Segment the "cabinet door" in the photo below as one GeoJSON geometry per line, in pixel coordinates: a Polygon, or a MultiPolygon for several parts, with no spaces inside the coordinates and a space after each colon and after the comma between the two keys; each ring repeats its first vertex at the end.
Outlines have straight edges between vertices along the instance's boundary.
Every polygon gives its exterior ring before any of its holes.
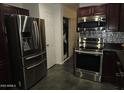
{"type": "Polygon", "coordinates": [[[106,5],[101,5],[99,6],[94,6],[93,10],[93,14],[96,15],[106,15],[106,5]]]}
{"type": "Polygon", "coordinates": [[[29,15],[29,10],[20,8],[16,8],[17,12],[17,14],[24,15],[30,16],[29,15]]]}
{"type": "Polygon", "coordinates": [[[121,4],[120,15],[120,25],[119,29],[121,30],[118,31],[123,32],[124,32],[124,4],[121,4]]]}
{"type": "Polygon", "coordinates": [[[6,56],[5,59],[8,59],[8,42],[7,35],[6,28],[4,24],[4,19],[5,15],[14,14],[16,14],[17,13],[15,9],[8,6],[0,6],[1,9],[0,20],[1,25],[0,23],[1,35],[1,41],[0,45],[3,45],[3,48],[1,50],[5,52],[2,54],[6,56]]]}
{"type": "Polygon", "coordinates": [[[78,15],[80,17],[91,16],[92,14],[92,8],[90,7],[81,7],[83,8],[79,8],[78,15]]]}
{"type": "Polygon", "coordinates": [[[114,84],[116,84],[117,83],[116,78],[116,74],[118,71],[116,63],[117,64],[116,62],[118,61],[118,56],[117,58],[116,52],[111,52],[105,51],[103,57],[103,63],[102,76],[102,81],[104,82],[108,82],[114,84]]]}
{"type": "Polygon", "coordinates": [[[120,4],[108,4],[107,7],[107,31],[118,31],[119,29],[118,30],[119,26],[119,20],[120,10],[119,12],[120,8],[120,4]]]}
{"type": "Polygon", "coordinates": [[[0,82],[3,81],[7,81],[4,83],[8,83],[6,82],[10,83],[8,82],[11,81],[10,74],[11,76],[10,63],[9,64],[10,60],[9,62],[9,56],[8,43],[7,34],[4,23],[4,15],[12,14],[16,14],[16,10],[12,8],[10,8],[10,7],[6,5],[7,6],[3,5],[0,5],[0,76],[1,74],[0,78],[0,82]]]}
{"type": "Polygon", "coordinates": [[[5,84],[10,83],[10,77],[9,68],[9,64],[0,64],[0,84],[3,84],[1,83],[5,84]]]}
{"type": "Polygon", "coordinates": [[[5,42],[3,28],[2,19],[2,15],[1,8],[0,6],[0,64],[3,63],[3,60],[6,59],[7,56],[6,53],[7,55],[6,51],[7,53],[5,46],[5,42]]]}
{"type": "Polygon", "coordinates": [[[1,8],[3,15],[8,14],[17,14],[17,12],[15,8],[8,5],[1,5],[2,9],[1,8]]]}

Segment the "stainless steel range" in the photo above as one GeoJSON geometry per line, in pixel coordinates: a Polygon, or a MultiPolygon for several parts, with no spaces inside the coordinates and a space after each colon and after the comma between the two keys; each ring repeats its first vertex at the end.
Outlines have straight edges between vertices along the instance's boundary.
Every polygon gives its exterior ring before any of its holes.
{"type": "Polygon", "coordinates": [[[77,31],[79,34],[77,48],[76,47],[74,54],[75,52],[75,58],[74,67],[75,75],[76,75],[82,78],[95,81],[101,82],[102,68],[103,49],[104,45],[103,40],[103,38],[95,36],[95,35],[89,32],[96,32],[94,31],[98,32],[102,33],[101,32],[106,30],[106,16],[104,15],[100,15],[102,16],[98,16],[82,17],[78,17],[78,27],[77,31]],[[88,35],[84,35],[86,34],[85,31],[87,32],[89,31],[88,35]],[[92,34],[93,37],[90,37],[91,34],[92,34]],[[83,32],[85,33],[82,33],[83,32]]]}
{"type": "Polygon", "coordinates": [[[101,82],[102,68],[102,62],[103,54],[103,50],[102,50],[104,45],[103,40],[102,38],[91,38],[81,37],[79,34],[78,46],[75,50],[75,60],[76,58],[75,67],[75,75],[76,75],[82,78],[95,81],[101,82]]]}

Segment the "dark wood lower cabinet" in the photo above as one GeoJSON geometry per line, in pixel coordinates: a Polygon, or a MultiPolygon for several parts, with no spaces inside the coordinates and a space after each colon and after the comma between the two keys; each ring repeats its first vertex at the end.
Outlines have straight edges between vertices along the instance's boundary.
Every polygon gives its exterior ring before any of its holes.
{"type": "Polygon", "coordinates": [[[1,73],[0,78],[0,84],[3,83],[10,83],[10,75],[11,77],[10,73],[9,64],[7,63],[3,64],[0,64],[0,75],[1,73]]]}
{"type": "Polygon", "coordinates": [[[102,78],[102,82],[106,82],[116,85],[118,85],[119,81],[118,83],[118,76],[117,78],[116,73],[118,73],[118,70],[117,63],[119,60],[117,56],[116,52],[108,51],[104,51],[103,62],[102,78]]]}

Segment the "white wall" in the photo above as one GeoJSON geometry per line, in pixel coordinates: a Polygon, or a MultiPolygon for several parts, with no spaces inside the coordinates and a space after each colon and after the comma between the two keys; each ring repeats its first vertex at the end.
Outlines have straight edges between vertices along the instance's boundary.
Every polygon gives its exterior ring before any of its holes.
{"type": "Polygon", "coordinates": [[[62,4],[56,4],[56,6],[54,10],[55,10],[55,20],[54,21],[56,25],[55,26],[55,38],[56,52],[56,64],[63,64],[64,63],[63,58],[63,11],[62,4]]]}
{"type": "Polygon", "coordinates": [[[103,3],[81,3],[80,2],[79,7],[83,7],[90,6],[98,5],[105,4],[103,3]]]}
{"type": "Polygon", "coordinates": [[[23,8],[28,9],[30,13],[30,16],[35,17],[39,17],[39,4],[37,3],[24,3],[22,4],[23,8]]]}
{"type": "Polygon", "coordinates": [[[61,48],[62,50],[61,46],[62,48],[61,41],[61,34],[62,36],[61,31],[62,33],[61,28],[62,28],[61,25],[62,21],[61,20],[61,5],[59,4],[41,4],[43,3],[39,4],[39,12],[40,18],[45,19],[46,37],[46,43],[49,44],[48,51],[49,52],[48,57],[49,57],[48,60],[48,68],[57,63],[58,64],[62,64],[62,52],[61,48]]]}

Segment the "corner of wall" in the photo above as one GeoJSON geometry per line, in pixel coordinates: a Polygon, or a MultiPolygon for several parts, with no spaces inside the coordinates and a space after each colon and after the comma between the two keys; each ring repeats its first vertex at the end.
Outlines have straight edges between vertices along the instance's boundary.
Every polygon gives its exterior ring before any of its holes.
{"type": "Polygon", "coordinates": [[[55,29],[57,30],[55,30],[56,32],[55,36],[56,48],[56,64],[63,64],[64,63],[63,60],[63,10],[62,6],[63,8],[62,4],[58,4],[58,9],[57,7],[58,14],[56,16],[57,20],[56,18],[57,24],[57,25],[55,29]]]}

